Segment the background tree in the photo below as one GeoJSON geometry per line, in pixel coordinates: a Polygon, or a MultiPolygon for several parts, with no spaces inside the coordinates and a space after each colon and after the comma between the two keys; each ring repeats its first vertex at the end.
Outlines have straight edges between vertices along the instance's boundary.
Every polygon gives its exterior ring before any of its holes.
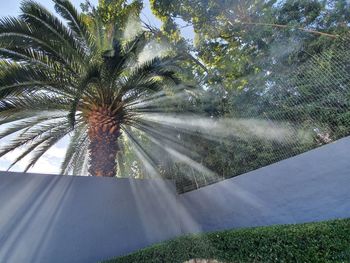
{"type": "MultiPolygon", "coordinates": [[[[194,0],[182,1],[153,0],[151,3],[154,14],[164,21],[164,30],[166,35],[177,35],[184,22],[194,28],[195,38],[194,45],[190,49],[196,58],[203,65],[191,64],[193,75],[201,84],[203,91],[196,106],[197,112],[212,118],[251,119],[265,120],[271,123],[271,130],[276,123],[288,122],[295,136],[285,138],[282,143],[259,139],[246,141],[236,137],[227,138],[219,143],[202,137],[192,138],[192,144],[200,154],[198,161],[216,173],[218,178],[229,177],[251,170],[294,155],[349,134],[349,59],[348,45],[349,37],[349,3],[345,1],[305,1],[301,0],[271,1],[198,1],[194,0]],[[181,25],[176,23],[182,21],[181,25]]],[[[196,189],[197,181],[191,178],[182,184],[196,189]]],[[[186,141],[186,136],[182,135],[182,140],[186,141]]]]}

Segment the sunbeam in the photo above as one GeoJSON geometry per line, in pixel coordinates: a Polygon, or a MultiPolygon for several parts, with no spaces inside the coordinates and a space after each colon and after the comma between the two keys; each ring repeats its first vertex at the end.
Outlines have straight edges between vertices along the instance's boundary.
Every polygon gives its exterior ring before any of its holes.
{"type": "MultiPolygon", "coordinates": [[[[219,140],[222,138],[229,136],[233,136],[248,140],[253,137],[255,137],[266,140],[271,140],[279,142],[285,142],[285,139],[292,136],[295,132],[292,126],[287,123],[272,123],[274,122],[258,119],[231,119],[223,118],[217,119],[205,117],[185,115],[163,114],[153,114],[144,114],[142,117],[143,120],[155,122],[155,123],[171,125],[178,129],[191,132],[199,132],[214,139],[216,138],[219,140]]],[[[308,135],[302,132],[296,134],[303,138],[308,135]]]]}

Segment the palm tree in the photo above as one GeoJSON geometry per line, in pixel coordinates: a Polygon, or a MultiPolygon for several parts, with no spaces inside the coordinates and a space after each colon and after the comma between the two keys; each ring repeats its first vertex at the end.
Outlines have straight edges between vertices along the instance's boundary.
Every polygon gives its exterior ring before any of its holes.
{"type": "Polygon", "coordinates": [[[85,21],[68,0],[54,0],[55,10],[66,22],[56,17],[39,4],[32,1],[24,1],[21,6],[22,13],[19,18],[8,17],[0,20],[0,125],[6,124],[7,128],[0,133],[0,138],[13,134],[18,136],[0,150],[0,157],[13,150],[20,147],[25,149],[12,164],[10,168],[30,153],[34,154],[24,172],[31,168],[47,150],[65,136],[71,134],[71,140],[60,170],[63,174],[80,172],[84,163],[89,162],[89,174],[96,176],[114,176],[116,172],[116,158],[118,151],[118,140],[122,129],[129,125],[137,124],[141,110],[134,107],[140,101],[148,99],[167,85],[180,83],[175,74],[177,57],[158,57],[141,64],[137,62],[137,55],[147,42],[144,32],[126,43],[115,38],[111,38],[106,48],[103,32],[105,28],[95,17],[92,28],[99,34],[93,34],[85,21]]]}

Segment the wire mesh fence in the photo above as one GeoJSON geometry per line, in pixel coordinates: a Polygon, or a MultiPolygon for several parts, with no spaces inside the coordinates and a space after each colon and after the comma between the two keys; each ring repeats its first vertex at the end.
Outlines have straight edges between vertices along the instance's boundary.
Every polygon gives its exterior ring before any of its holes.
{"type": "MultiPolygon", "coordinates": [[[[178,191],[181,193],[193,190],[282,160],[334,141],[350,134],[350,58],[349,39],[343,38],[338,45],[310,58],[296,68],[268,74],[258,80],[252,81],[250,89],[243,90],[234,97],[229,99],[235,109],[234,116],[239,120],[248,120],[261,121],[266,124],[262,127],[258,123],[254,129],[263,129],[265,133],[279,133],[278,128],[283,127],[284,131],[282,140],[268,140],[265,135],[246,138],[239,136],[228,136],[225,140],[208,144],[207,148],[202,153],[216,148],[222,155],[222,161],[215,160],[215,164],[210,162],[212,153],[208,153],[206,157],[197,159],[200,164],[215,171],[216,176],[193,169],[184,170],[181,163],[174,165],[179,172],[173,171],[178,191]],[[253,87],[260,84],[259,88],[253,87]]],[[[200,143],[206,144],[207,139],[203,138],[200,143]]]]}

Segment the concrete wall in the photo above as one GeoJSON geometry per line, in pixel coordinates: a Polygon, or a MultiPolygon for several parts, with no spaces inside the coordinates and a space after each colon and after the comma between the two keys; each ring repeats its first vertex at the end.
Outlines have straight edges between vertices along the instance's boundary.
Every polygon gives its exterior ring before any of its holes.
{"type": "Polygon", "coordinates": [[[79,262],[83,263],[94,262],[127,253],[160,241],[166,240],[184,233],[274,224],[295,223],[350,217],[350,137],[292,158],[210,186],[178,196],[171,182],[158,180],[146,181],[123,179],[42,175],[28,175],[0,172],[0,262],[79,262]]]}
{"type": "Polygon", "coordinates": [[[181,195],[179,200],[184,210],[190,213],[187,217],[191,217],[193,221],[197,222],[197,229],[188,228],[186,232],[203,231],[208,231],[232,228],[268,225],[275,224],[287,224],[350,217],[350,136],[336,142],[305,153],[231,179],[227,180],[181,195]]]}
{"type": "Polygon", "coordinates": [[[180,234],[179,224],[177,219],[175,189],[171,182],[164,182],[159,180],[149,181],[104,178],[33,175],[10,174],[1,172],[0,177],[0,262],[80,262],[85,263],[94,262],[130,252],[157,242],[168,239],[180,234]]]}

